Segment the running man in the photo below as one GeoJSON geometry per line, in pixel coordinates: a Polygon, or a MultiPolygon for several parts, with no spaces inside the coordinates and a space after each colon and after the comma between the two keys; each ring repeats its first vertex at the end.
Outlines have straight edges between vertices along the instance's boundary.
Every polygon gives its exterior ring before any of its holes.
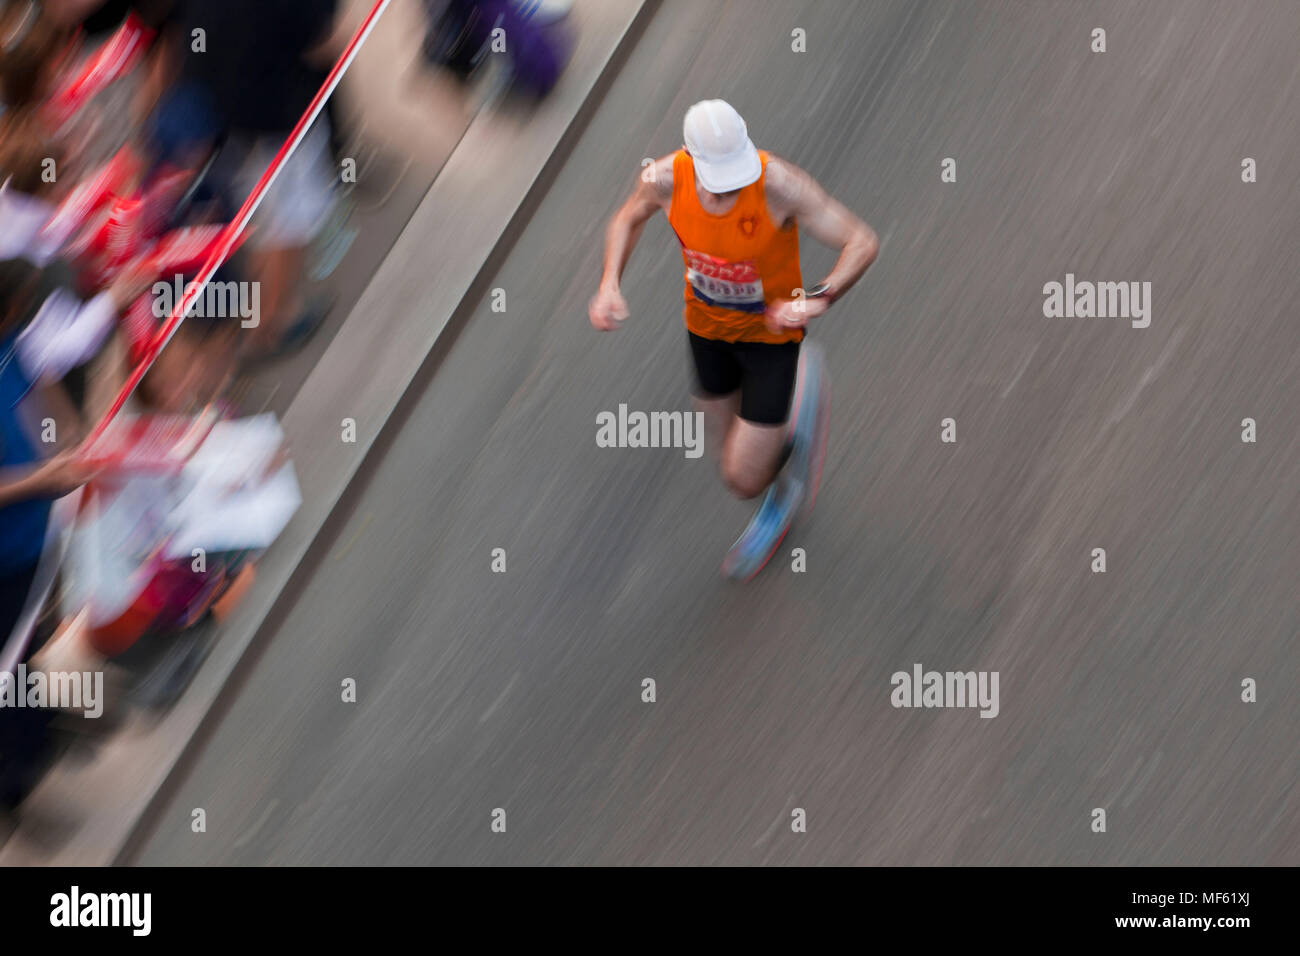
{"type": "Polygon", "coordinates": [[[722,480],[737,498],[748,499],[767,493],[749,528],[729,553],[722,570],[730,577],[752,578],[775,550],[800,504],[813,498],[820,472],[829,396],[819,352],[808,349],[801,363],[800,348],[808,321],[821,315],[857,281],[876,258],[879,243],[874,230],[834,199],[804,170],[755,148],[741,115],[722,99],[693,104],[684,116],[684,148],[648,166],[632,194],[610,221],[605,236],[603,276],[589,307],[589,318],[596,330],[615,331],[630,313],[620,289],[621,275],[646,222],[661,208],[681,245],[685,266],[685,319],[695,370],[697,407],[703,412],[710,440],[719,451],[722,480]],[[798,225],[822,243],[841,251],[835,266],[822,282],[804,291],[798,254],[798,225]]]}

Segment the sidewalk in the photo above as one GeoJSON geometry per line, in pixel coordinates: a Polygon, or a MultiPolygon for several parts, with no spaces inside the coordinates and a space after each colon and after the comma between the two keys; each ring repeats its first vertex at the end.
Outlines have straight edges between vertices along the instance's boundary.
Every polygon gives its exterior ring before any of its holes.
{"type": "MultiPolygon", "coordinates": [[[[405,17],[418,13],[412,0],[399,0],[391,6],[348,78],[356,82],[345,104],[379,140],[389,136],[403,171],[382,207],[363,212],[362,233],[330,282],[339,297],[329,322],[305,352],[258,375],[247,386],[244,405],[282,410],[305,502],[277,544],[259,564],[257,583],[224,630],[187,692],[172,710],[156,722],[135,714],[89,764],[57,766],[29,801],[18,827],[0,850],[0,865],[105,865],[128,857],[133,835],[197,736],[259,633],[268,640],[321,555],[318,540],[328,537],[330,517],[394,415],[437,365],[439,338],[469,319],[486,272],[504,253],[621,60],[656,5],[650,0],[579,1],[572,14],[579,42],[560,86],[531,115],[481,110],[454,143],[455,101],[439,100],[424,114],[418,99],[401,96],[401,56],[413,34],[405,17]],[[358,423],[356,444],[340,442],[340,421],[348,417],[358,423]],[[410,136],[419,115],[427,115],[432,128],[410,136]],[[430,233],[445,237],[435,249],[426,240],[430,233]]],[[[447,95],[416,77],[408,89],[447,95]]]]}

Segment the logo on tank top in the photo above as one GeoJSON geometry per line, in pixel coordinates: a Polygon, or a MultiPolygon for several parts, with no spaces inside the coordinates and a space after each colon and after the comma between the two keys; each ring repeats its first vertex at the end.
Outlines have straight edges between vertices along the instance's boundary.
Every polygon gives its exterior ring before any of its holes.
{"type": "Polygon", "coordinates": [[[733,261],[683,248],[686,265],[686,280],[696,298],[705,304],[745,312],[763,312],[765,307],[762,282],[754,260],[733,261]]]}
{"type": "Polygon", "coordinates": [[[757,218],[753,216],[743,216],[738,221],[738,227],[743,234],[747,237],[753,237],[757,228],[757,218]]]}

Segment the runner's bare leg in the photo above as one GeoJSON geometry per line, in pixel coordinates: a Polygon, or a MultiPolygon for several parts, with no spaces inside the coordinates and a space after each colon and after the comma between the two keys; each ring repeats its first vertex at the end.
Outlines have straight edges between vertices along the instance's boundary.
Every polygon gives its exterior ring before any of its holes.
{"type": "Polygon", "coordinates": [[[727,437],[722,456],[722,473],[724,482],[734,495],[742,499],[748,499],[760,495],[774,479],[779,469],[788,429],[786,424],[764,425],[736,418],[727,437]]]}
{"type": "Polygon", "coordinates": [[[740,406],[740,390],[721,397],[707,399],[696,396],[694,402],[696,409],[704,414],[705,436],[711,453],[720,463],[727,438],[733,424],[737,419],[740,406]]]}

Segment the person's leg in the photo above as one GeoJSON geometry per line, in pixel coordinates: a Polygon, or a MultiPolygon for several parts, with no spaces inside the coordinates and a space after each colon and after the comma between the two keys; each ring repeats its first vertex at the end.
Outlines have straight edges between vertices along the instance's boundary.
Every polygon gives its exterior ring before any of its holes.
{"type": "Polygon", "coordinates": [[[732,344],[707,339],[688,333],[689,343],[695,375],[694,401],[696,409],[704,415],[706,439],[718,461],[722,462],[727,441],[740,407],[741,369],[732,352],[732,344]]]}
{"type": "Polygon", "coordinates": [[[0,574],[0,650],[3,650],[20,618],[37,571],[37,565],[31,566],[9,574],[0,574]]]}
{"type": "Polygon", "coordinates": [[[740,406],[740,392],[737,390],[729,394],[721,396],[713,396],[698,394],[694,396],[694,406],[704,415],[705,433],[712,455],[721,463],[728,436],[737,420],[740,406]]]}
{"type": "MultiPolygon", "coordinates": [[[[47,728],[53,712],[39,708],[5,708],[0,708],[0,810],[15,807],[31,788],[38,777],[47,753],[47,728]]],[[[24,608],[37,570],[35,565],[18,572],[0,576],[0,650],[8,643],[24,608]]],[[[27,688],[15,688],[18,692],[25,693],[27,688]]],[[[25,660],[27,655],[23,653],[19,660],[25,660]]]]}
{"type": "MultiPolygon", "coordinates": [[[[247,249],[252,280],[259,284],[260,324],[246,333],[245,351],[252,354],[265,353],[282,343],[296,324],[306,318],[313,326],[319,316],[305,314],[303,289],[309,248],[324,222],[333,199],[334,172],[329,155],[328,123],[319,118],[284,166],[257,213],[247,249]]],[[[281,145],[279,138],[267,136],[258,141],[243,165],[239,178],[240,192],[250,193],[281,145]]]]}
{"type": "Polygon", "coordinates": [[[726,484],[739,498],[751,498],[760,494],[775,479],[786,459],[788,439],[788,418],[797,375],[799,344],[737,343],[735,355],[742,370],[741,400],[737,419],[731,429],[723,453],[723,473],[726,484]]]}
{"type": "Polygon", "coordinates": [[[731,492],[738,498],[749,499],[759,496],[776,476],[782,462],[782,455],[786,440],[786,427],[784,423],[772,425],[754,423],[738,416],[729,434],[723,453],[722,469],[724,481],[731,492]]]}
{"type": "Polygon", "coordinates": [[[301,284],[307,253],[306,246],[283,246],[251,250],[249,256],[251,273],[259,284],[259,297],[260,313],[257,326],[248,332],[246,344],[247,351],[254,354],[268,352],[278,343],[301,310],[303,302],[301,284]]]}

